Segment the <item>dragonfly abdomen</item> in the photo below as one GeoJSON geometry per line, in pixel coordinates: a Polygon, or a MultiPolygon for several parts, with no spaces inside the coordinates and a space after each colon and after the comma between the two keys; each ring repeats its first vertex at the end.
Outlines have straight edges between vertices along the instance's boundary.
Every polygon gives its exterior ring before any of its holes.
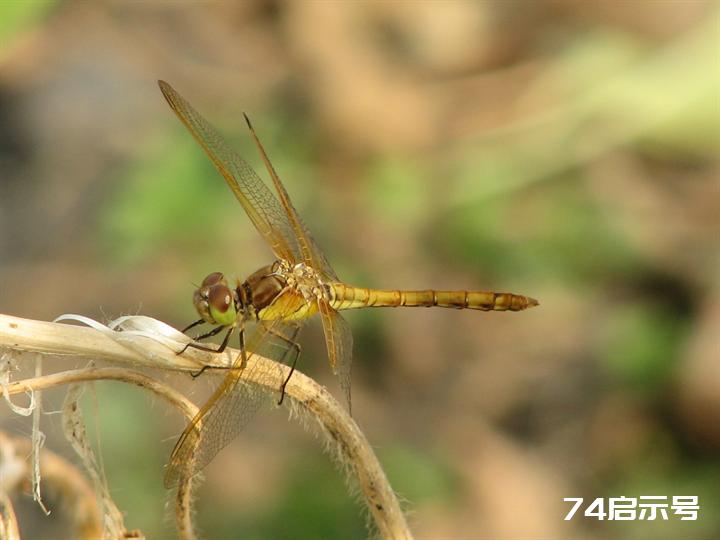
{"type": "Polygon", "coordinates": [[[471,309],[487,311],[520,311],[538,305],[537,301],[529,297],[510,293],[501,293],[481,291],[448,291],[426,290],[417,291],[395,290],[381,290],[350,286],[340,283],[334,283],[330,285],[333,292],[332,307],[339,310],[369,307],[439,307],[461,309],[471,309]]]}

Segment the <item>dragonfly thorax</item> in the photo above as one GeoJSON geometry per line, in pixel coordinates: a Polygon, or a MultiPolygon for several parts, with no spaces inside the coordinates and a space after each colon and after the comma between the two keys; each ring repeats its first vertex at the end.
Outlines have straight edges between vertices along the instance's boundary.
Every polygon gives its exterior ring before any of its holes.
{"type": "Polygon", "coordinates": [[[303,263],[293,264],[285,260],[280,259],[270,265],[261,268],[252,274],[242,283],[237,287],[237,295],[240,309],[244,309],[248,317],[256,319],[270,320],[278,318],[290,320],[304,318],[313,314],[316,310],[315,306],[318,299],[328,297],[328,288],[313,269],[303,263]]]}
{"type": "Polygon", "coordinates": [[[318,300],[322,298],[329,299],[330,290],[313,268],[303,263],[297,263],[288,268],[286,272],[285,278],[288,284],[299,292],[308,303],[318,300]]]}

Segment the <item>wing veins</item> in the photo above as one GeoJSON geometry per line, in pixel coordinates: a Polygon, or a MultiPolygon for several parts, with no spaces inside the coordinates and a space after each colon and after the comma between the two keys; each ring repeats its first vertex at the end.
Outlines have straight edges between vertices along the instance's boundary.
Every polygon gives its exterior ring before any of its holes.
{"type": "Polygon", "coordinates": [[[166,82],[159,81],[160,88],[170,107],[202,148],[225,180],[257,229],[270,246],[277,257],[292,261],[299,260],[300,253],[293,229],[277,199],[245,160],[229,147],[217,130],[166,82]]]}
{"type": "Polygon", "coordinates": [[[240,354],[220,384],[184,430],[173,449],[164,480],[166,487],[173,487],[180,479],[191,477],[207,465],[221,449],[233,440],[266,401],[270,402],[271,391],[265,386],[258,383],[245,381],[255,379],[266,380],[267,385],[278,380],[278,390],[284,378],[280,367],[276,364],[259,363],[253,356],[283,357],[292,345],[282,340],[273,340],[272,332],[284,335],[283,328],[297,328],[296,324],[276,320],[269,324],[260,324],[254,328],[246,343],[248,364],[243,370],[240,354]]]}

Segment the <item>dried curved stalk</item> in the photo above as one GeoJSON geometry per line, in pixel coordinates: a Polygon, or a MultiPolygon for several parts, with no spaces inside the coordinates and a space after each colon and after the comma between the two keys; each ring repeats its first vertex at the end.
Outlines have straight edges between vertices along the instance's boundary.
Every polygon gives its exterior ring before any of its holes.
{"type": "MultiPolygon", "coordinates": [[[[325,388],[296,370],[286,389],[286,394],[299,410],[314,418],[343,466],[356,480],[380,534],[383,539],[408,539],[412,537],[398,501],[368,441],[350,416],[325,388]]],[[[196,371],[199,365],[225,366],[221,356],[192,350],[188,355],[178,356],[166,345],[139,336],[134,348],[124,346],[105,333],[93,329],[17,318],[0,314],[0,349],[56,355],[69,355],[177,371],[196,371]],[[138,351],[141,344],[143,348],[143,355],[138,351]]],[[[73,381],[101,378],[117,378],[138,384],[140,374],[121,368],[94,368],[87,370],[79,370],[15,382],[8,387],[11,393],[20,393],[29,388],[37,389],[73,381]],[[117,377],[110,377],[109,369],[118,370],[117,377]]],[[[189,515],[191,485],[183,483],[178,488],[176,510],[179,532],[186,538],[194,538],[189,515]]],[[[282,365],[280,369],[246,369],[242,375],[250,382],[266,386],[274,393],[287,374],[287,367],[282,365]],[[263,373],[262,379],[252,379],[253,373],[263,373]],[[277,381],[268,377],[266,373],[277,373],[277,381]]],[[[249,362],[269,363],[271,360],[254,355],[249,362]]],[[[162,383],[142,385],[152,390],[162,383]]],[[[230,350],[229,354],[232,359],[239,352],[230,350]]]]}
{"type": "MultiPolygon", "coordinates": [[[[115,380],[136,385],[151,391],[167,400],[170,404],[181,410],[188,420],[192,420],[198,408],[181,394],[170,387],[144,374],[124,368],[86,368],[77,370],[72,370],[14,382],[7,385],[5,390],[9,396],[29,391],[36,391],[54,387],[98,380],[115,380]]],[[[192,526],[191,513],[191,493],[187,490],[179,491],[176,500],[176,518],[181,539],[186,540],[194,540],[196,536],[192,526]]],[[[127,538],[140,538],[137,532],[131,532],[127,538]]],[[[100,538],[99,534],[92,533],[88,538],[100,538]]],[[[42,465],[44,478],[48,474],[42,465]]]]}
{"type": "Polygon", "coordinates": [[[0,538],[8,540],[20,540],[19,528],[13,506],[8,493],[4,489],[0,489],[0,538]]]}
{"type": "MultiPolygon", "coordinates": [[[[60,508],[75,525],[79,539],[96,540],[102,536],[102,517],[95,494],[83,475],[74,465],[47,449],[43,449],[40,454],[40,465],[43,475],[43,480],[63,503],[60,508]]],[[[4,495],[15,490],[21,490],[29,481],[32,474],[32,465],[27,459],[32,447],[31,441],[25,438],[10,437],[0,432],[0,452],[3,456],[2,463],[3,472],[8,473],[7,468],[12,468],[11,474],[0,474],[3,478],[3,484],[0,488],[0,494],[4,495]]],[[[20,539],[16,521],[10,528],[4,531],[9,535],[0,537],[20,539]]],[[[9,498],[5,496],[3,501],[4,511],[13,510],[9,503],[9,498]]]]}

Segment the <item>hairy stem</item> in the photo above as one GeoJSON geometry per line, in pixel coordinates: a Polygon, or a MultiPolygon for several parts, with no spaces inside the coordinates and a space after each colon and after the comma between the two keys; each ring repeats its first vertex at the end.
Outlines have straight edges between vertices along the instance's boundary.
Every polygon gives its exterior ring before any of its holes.
{"type": "MultiPolygon", "coordinates": [[[[287,396],[302,410],[315,419],[327,437],[335,453],[357,482],[381,536],[386,539],[406,539],[412,537],[397,499],[368,441],[350,416],[326,389],[307,376],[296,370],[285,389],[287,396]]],[[[0,314],[0,349],[105,360],[136,366],[148,366],[158,369],[180,371],[196,371],[199,365],[227,366],[218,355],[196,351],[179,356],[165,345],[145,339],[148,351],[142,354],[124,346],[102,332],[89,328],[22,319],[0,314]]],[[[141,386],[161,395],[191,419],[196,409],[179,393],[146,375],[123,368],[87,368],[15,382],[7,387],[13,393],[85,380],[109,379],[120,380],[141,386]]],[[[245,369],[242,376],[250,382],[266,386],[269,392],[276,392],[286,377],[289,368],[272,369],[268,367],[259,369],[245,369]],[[271,372],[277,377],[267,377],[271,372]]],[[[176,508],[179,529],[185,538],[194,538],[189,516],[190,485],[181,484],[178,488],[176,508]]],[[[247,362],[270,363],[274,362],[254,354],[247,362]]],[[[229,354],[236,358],[238,351],[230,350],[229,354]]]]}

